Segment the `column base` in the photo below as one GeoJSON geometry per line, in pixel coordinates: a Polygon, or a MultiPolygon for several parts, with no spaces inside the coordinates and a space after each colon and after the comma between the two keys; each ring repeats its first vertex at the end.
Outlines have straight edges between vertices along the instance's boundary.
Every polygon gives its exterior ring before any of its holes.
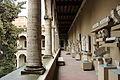
{"type": "Polygon", "coordinates": [[[47,59],[54,58],[54,56],[50,55],[45,55],[44,54],[43,59],[47,59]]]}
{"type": "Polygon", "coordinates": [[[27,74],[37,74],[41,75],[45,73],[44,72],[47,70],[43,67],[35,66],[36,67],[30,66],[26,66],[26,67],[23,72],[22,70],[21,73],[22,75],[27,74]]]}

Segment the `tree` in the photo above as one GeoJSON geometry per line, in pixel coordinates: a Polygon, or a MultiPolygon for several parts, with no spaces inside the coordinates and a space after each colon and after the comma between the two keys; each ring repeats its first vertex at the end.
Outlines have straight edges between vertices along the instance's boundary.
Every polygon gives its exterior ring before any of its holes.
{"type": "Polygon", "coordinates": [[[0,3],[0,36],[1,42],[0,46],[1,44],[0,59],[0,77],[1,77],[7,74],[15,69],[15,64],[13,60],[13,59],[15,55],[14,55],[17,51],[17,42],[16,42],[18,38],[18,34],[23,30],[17,28],[16,26],[12,24],[12,21],[16,20],[14,19],[17,18],[19,13],[20,13],[22,8],[23,8],[22,5],[26,3],[25,2],[21,2],[16,5],[13,1],[9,0],[2,0],[4,1],[0,3]]]}

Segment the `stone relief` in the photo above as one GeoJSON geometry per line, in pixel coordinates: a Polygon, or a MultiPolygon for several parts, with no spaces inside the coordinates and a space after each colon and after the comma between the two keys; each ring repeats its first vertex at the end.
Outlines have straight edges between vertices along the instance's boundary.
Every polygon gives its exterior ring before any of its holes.
{"type": "Polygon", "coordinates": [[[109,37],[109,33],[107,29],[103,29],[99,31],[98,32],[96,35],[97,38],[105,38],[109,37]]]}
{"type": "Polygon", "coordinates": [[[90,43],[89,45],[90,40],[88,35],[84,36],[83,35],[81,43],[82,47],[81,46],[82,50],[82,51],[89,52],[90,50],[90,43]]]}
{"type": "Polygon", "coordinates": [[[115,23],[120,23],[120,6],[119,4],[116,8],[111,10],[111,19],[112,17],[115,23]]]}

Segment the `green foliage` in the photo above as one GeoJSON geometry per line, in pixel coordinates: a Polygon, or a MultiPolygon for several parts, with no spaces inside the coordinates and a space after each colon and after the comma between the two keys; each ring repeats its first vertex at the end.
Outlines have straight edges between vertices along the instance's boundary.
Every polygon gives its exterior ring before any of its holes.
{"type": "Polygon", "coordinates": [[[12,22],[14,19],[18,17],[18,15],[21,11],[22,5],[26,3],[24,2],[18,3],[16,6],[11,0],[7,0],[3,2],[0,5],[0,33],[1,43],[0,45],[2,45],[0,55],[0,77],[1,77],[7,74],[15,69],[15,64],[13,60],[15,56],[14,54],[17,52],[17,42],[16,42],[18,38],[18,34],[21,33],[22,30],[13,25],[12,22]]]}

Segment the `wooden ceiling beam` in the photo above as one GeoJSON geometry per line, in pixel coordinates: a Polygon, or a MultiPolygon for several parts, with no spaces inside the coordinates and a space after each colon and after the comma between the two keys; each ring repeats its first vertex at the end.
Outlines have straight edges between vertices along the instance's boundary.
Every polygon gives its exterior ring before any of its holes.
{"type": "Polygon", "coordinates": [[[70,28],[68,27],[59,27],[59,30],[68,30],[70,28]]]}
{"type": "Polygon", "coordinates": [[[58,19],[58,21],[62,21],[71,22],[74,20],[72,19],[58,19]]]}
{"type": "Polygon", "coordinates": [[[56,14],[59,16],[63,15],[66,16],[73,16],[77,15],[73,12],[74,13],[62,13],[60,12],[56,14]]]}
{"type": "Polygon", "coordinates": [[[58,16],[58,19],[74,19],[74,16],[68,16],[60,15],[62,16],[58,16]]]}
{"type": "Polygon", "coordinates": [[[59,6],[63,6],[68,5],[73,6],[77,6],[81,4],[81,1],[66,1],[60,2],[62,1],[56,1],[56,5],[59,6]]]}
{"type": "Polygon", "coordinates": [[[58,25],[71,25],[71,23],[58,23],[58,25]]]}
{"type": "Polygon", "coordinates": [[[63,22],[58,22],[58,24],[71,24],[71,22],[65,22],[61,21],[63,22]]]}

